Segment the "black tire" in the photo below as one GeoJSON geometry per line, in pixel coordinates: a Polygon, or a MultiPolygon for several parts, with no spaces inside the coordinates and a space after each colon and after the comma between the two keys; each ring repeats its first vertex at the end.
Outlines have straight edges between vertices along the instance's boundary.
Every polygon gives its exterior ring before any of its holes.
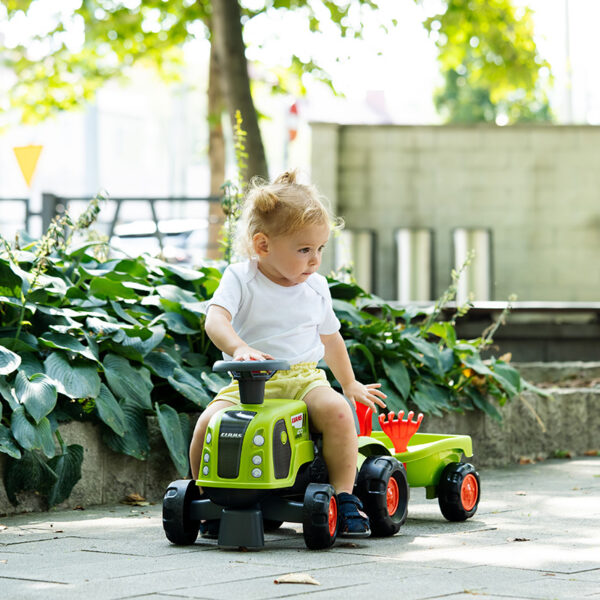
{"type": "Polygon", "coordinates": [[[267,532],[274,531],[280,528],[283,523],[283,521],[267,519],[263,519],[263,527],[265,532],[267,532]]]}
{"type": "Polygon", "coordinates": [[[370,520],[371,532],[373,536],[385,537],[395,535],[406,521],[408,510],[408,504],[410,493],[404,466],[395,458],[390,456],[370,456],[364,462],[359,472],[356,488],[356,494],[362,502],[365,510],[370,520]]]}
{"type": "Polygon", "coordinates": [[[325,549],[333,545],[337,536],[339,525],[338,504],[334,489],[331,485],[311,483],[307,488],[304,496],[303,517],[303,534],[307,548],[314,550],[325,549]]]}
{"type": "Polygon", "coordinates": [[[165,493],[163,500],[163,526],[166,536],[172,544],[181,545],[192,545],[196,540],[198,535],[200,522],[190,519],[190,507],[193,500],[199,499],[199,489],[194,480],[178,480],[171,483],[165,493]]]}
{"type": "Polygon", "coordinates": [[[449,463],[442,472],[437,488],[439,506],[444,517],[450,521],[463,521],[473,516],[477,509],[480,498],[480,477],[472,464],[468,463],[449,463]]]}

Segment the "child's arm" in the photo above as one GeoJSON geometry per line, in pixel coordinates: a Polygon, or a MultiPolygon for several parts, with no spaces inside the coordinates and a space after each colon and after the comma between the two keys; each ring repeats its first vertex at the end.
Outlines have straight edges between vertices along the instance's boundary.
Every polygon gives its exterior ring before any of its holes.
{"type": "Polygon", "coordinates": [[[349,399],[352,404],[358,402],[371,407],[374,412],[378,412],[375,405],[376,404],[385,409],[386,405],[382,398],[387,398],[383,392],[378,389],[382,385],[378,383],[373,383],[365,385],[357,381],[355,377],[344,341],[340,333],[338,332],[328,335],[321,335],[320,337],[325,349],[324,359],[335,377],[342,387],[344,396],[349,399]]]}
{"type": "Polygon", "coordinates": [[[240,361],[274,359],[271,355],[262,352],[249,346],[240,338],[234,330],[231,324],[232,318],[230,312],[218,305],[210,305],[205,322],[205,331],[215,345],[222,351],[227,354],[240,361]]]}

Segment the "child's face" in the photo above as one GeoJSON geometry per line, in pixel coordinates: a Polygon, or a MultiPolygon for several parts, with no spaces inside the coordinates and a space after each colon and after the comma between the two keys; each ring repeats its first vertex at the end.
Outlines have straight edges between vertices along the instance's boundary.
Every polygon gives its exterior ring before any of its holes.
{"type": "Polygon", "coordinates": [[[330,229],[328,224],[310,225],[294,233],[279,237],[269,238],[264,234],[256,234],[255,239],[255,249],[258,255],[259,265],[261,272],[277,284],[285,286],[292,286],[304,282],[313,273],[317,271],[321,263],[323,249],[329,237],[330,229]]]}

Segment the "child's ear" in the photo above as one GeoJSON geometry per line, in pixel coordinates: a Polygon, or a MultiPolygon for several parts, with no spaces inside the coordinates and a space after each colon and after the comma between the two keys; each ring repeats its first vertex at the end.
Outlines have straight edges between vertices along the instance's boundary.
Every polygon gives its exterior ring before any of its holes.
{"type": "Polygon", "coordinates": [[[269,253],[269,238],[263,232],[259,232],[254,235],[252,241],[254,251],[258,257],[265,256],[269,253]]]}

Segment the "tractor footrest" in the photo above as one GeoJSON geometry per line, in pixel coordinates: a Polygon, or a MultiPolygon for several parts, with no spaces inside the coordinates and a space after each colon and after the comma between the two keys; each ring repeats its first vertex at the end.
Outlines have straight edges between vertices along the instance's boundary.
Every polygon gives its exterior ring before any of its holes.
{"type": "Polygon", "coordinates": [[[241,547],[249,549],[261,549],[264,545],[263,519],[261,510],[257,509],[229,509],[225,508],[222,512],[219,530],[218,547],[235,548],[241,547]]]}

